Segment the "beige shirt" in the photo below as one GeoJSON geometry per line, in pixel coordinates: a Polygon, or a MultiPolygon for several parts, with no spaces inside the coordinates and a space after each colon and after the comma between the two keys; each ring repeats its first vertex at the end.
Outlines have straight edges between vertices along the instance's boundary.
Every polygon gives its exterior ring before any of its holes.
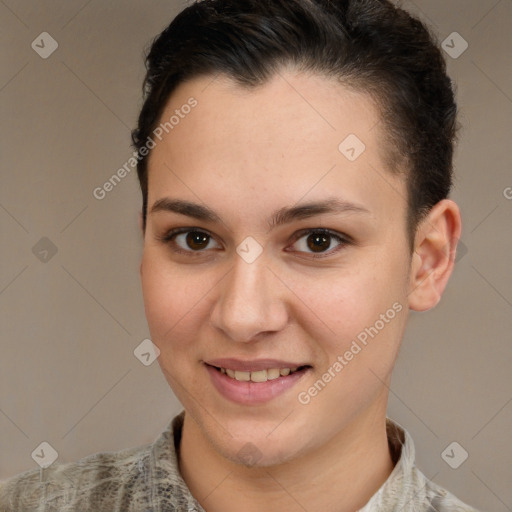
{"type": "MultiPolygon", "coordinates": [[[[176,449],[180,443],[184,411],[171,421],[165,430],[152,444],[115,452],[103,452],[91,455],[77,461],[64,464],[55,463],[45,470],[35,469],[19,474],[4,482],[0,482],[0,512],[172,512],[205,512],[191,494],[179,471],[176,449]]],[[[388,418],[387,423],[388,440],[395,466],[387,481],[359,512],[478,512],[448,492],[427,479],[414,465],[415,452],[413,442],[407,431],[388,418]]]]}

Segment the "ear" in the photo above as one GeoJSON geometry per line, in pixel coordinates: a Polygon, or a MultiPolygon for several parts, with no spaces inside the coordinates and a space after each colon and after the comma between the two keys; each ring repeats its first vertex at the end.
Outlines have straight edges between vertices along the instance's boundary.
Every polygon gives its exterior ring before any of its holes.
{"type": "Polygon", "coordinates": [[[415,250],[412,258],[411,265],[409,296],[409,308],[418,311],[426,311],[436,306],[440,300],[453,269],[455,260],[457,244],[461,233],[461,218],[459,209],[456,203],[451,200],[445,199],[436,204],[431,210],[426,218],[420,222],[415,237],[415,250]]]}

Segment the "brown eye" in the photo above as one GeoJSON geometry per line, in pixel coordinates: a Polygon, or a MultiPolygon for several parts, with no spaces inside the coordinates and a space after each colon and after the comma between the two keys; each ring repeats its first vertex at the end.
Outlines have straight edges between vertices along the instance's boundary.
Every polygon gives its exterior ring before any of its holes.
{"type": "Polygon", "coordinates": [[[200,255],[211,249],[217,249],[221,247],[210,234],[202,230],[186,228],[178,228],[170,231],[158,239],[171,247],[174,252],[183,253],[187,253],[191,256],[200,255]]]}
{"type": "Polygon", "coordinates": [[[307,230],[298,235],[294,244],[296,251],[311,254],[315,257],[326,257],[342,249],[351,243],[351,239],[347,236],[323,229],[315,229],[311,230],[307,230]]]}
{"type": "Polygon", "coordinates": [[[325,250],[329,249],[331,235],[319,234],[312,234],[307,237],[307,246],[314,252],[321,252],[325,250]]]}
{"type": "Polygon", "coordinates": [[[185,241],[188,247],[194,250],[199,250],[203,249],[207,246],[210,237],[205,233],[197,231],[190,231],[186,233],[185,241]]]}

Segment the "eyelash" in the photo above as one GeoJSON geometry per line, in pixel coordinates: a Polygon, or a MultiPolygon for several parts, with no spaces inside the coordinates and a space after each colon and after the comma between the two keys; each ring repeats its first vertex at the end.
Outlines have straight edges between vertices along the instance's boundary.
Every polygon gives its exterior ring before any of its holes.
{"type": "MultiPolygon", "coordinates": [[[[294,237],[293,244],[305,236],[308,236],[312,234],[329,236],[339,242],[338,246],[328,251],[321,253],[305,252],[314,259],[318,259],[327,257],[340,251],[346,246],[354,243],[352,239],[347,235],[339,233],[323,228],[316,228],[312,229],[307,229],[299,231],[294,237]]],[[[156,237],[159,241],[169,245],[173,251],[181,254],[185,254],[190,257],[195,257],[202,256],[205,250],[194,251],[173,247],[175,237],[181,234],[193,232],[204,234],[213,239],[214,237],[207,230],[196,228],[177,228],[171,230],[163,235],[156,237]]]]}

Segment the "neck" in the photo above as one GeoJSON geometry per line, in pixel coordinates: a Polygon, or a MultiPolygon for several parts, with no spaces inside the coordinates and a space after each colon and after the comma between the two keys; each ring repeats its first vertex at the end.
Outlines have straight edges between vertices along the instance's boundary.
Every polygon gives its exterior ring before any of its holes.
{"type": "Polygon", "coordinates": [[[388,478],[394,467],[390,454],[387,437],[385,408],[380,407],[378,411],[367,411],[364,416],[356,419],[318,449],[290,462],[267,467],[247,467],[236,464],[219,454],[205,437],[199,426],[189,415],[185,415],[180,451],[180,470],[184,479],[193,495],[207,512],[239,512],[241,503],[245,512],[255,512],[264,509],[268,512],[319,510],[327,512],[352,512],[363,507],[388,478]]]}

